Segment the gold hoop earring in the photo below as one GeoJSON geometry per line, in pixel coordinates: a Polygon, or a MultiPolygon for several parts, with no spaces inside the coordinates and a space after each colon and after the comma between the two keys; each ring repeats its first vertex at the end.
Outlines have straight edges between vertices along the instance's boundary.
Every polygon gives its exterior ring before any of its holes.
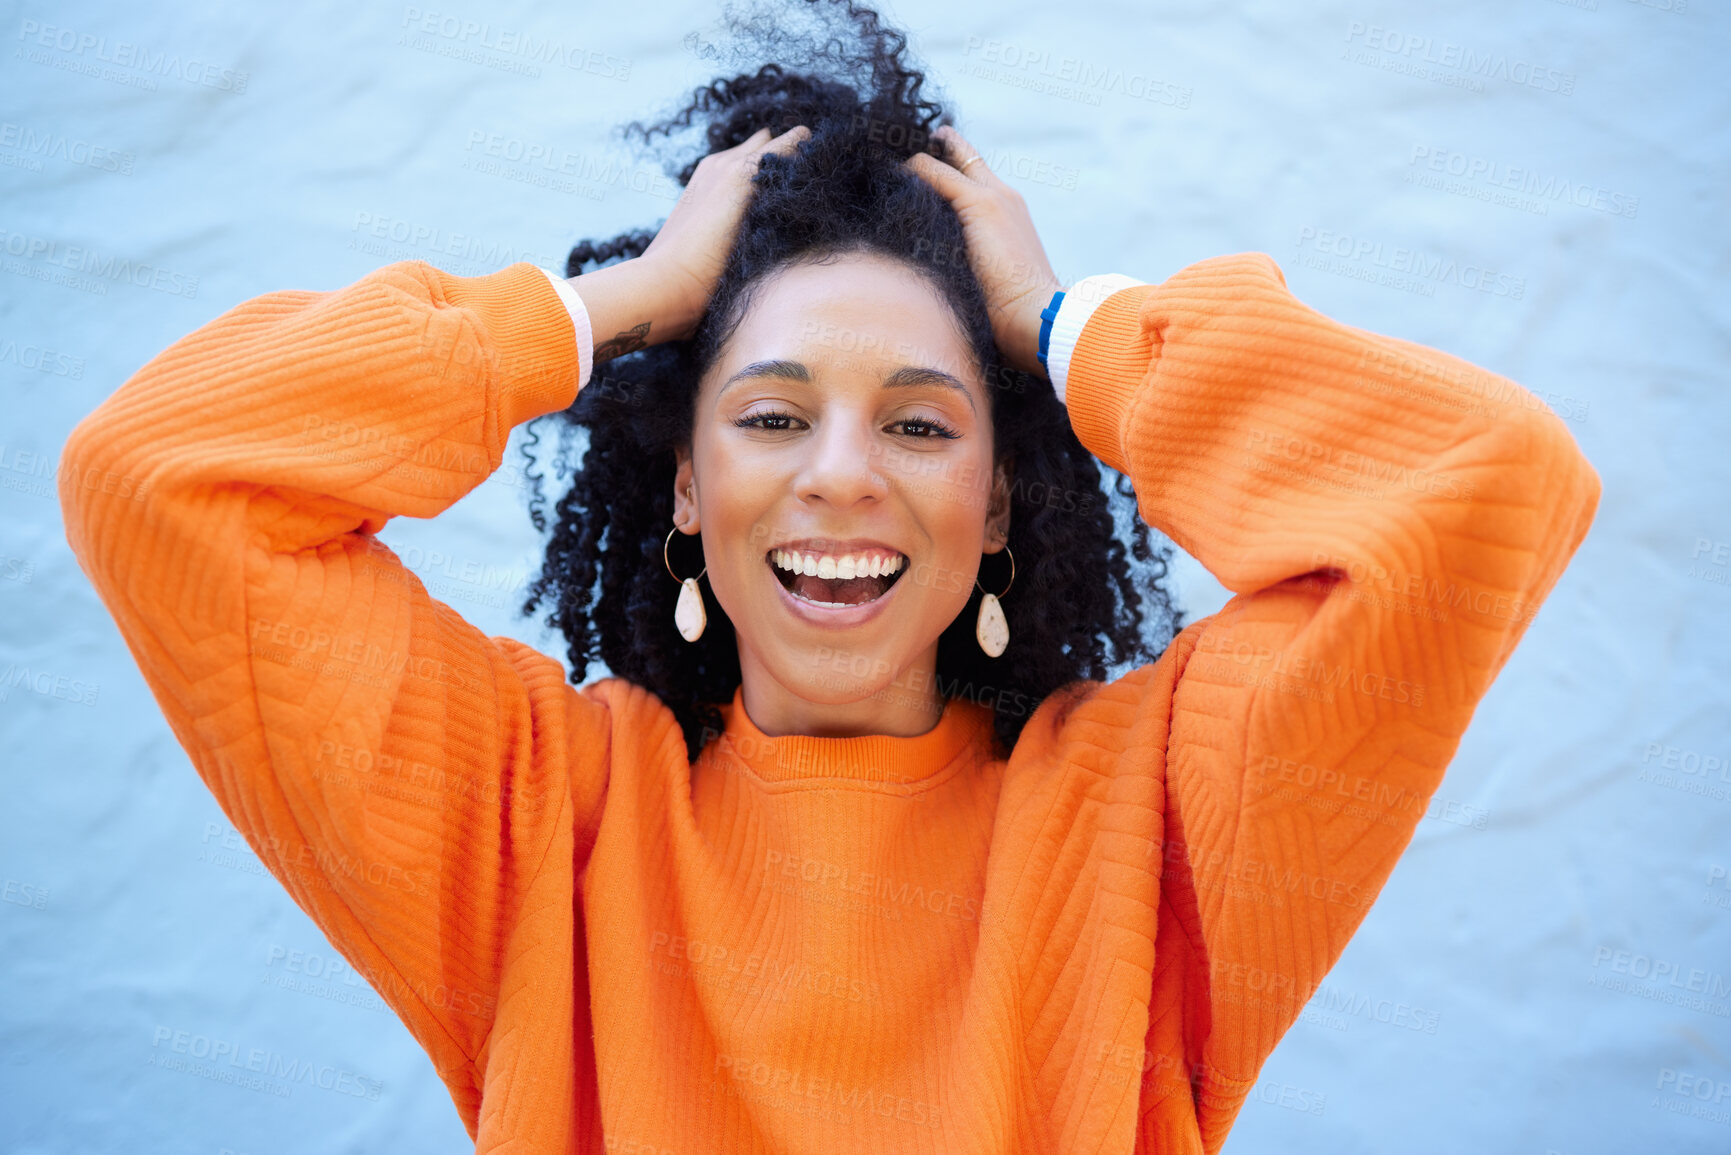
{"type": "Polygon", "coordinates": [[[995,658],[1002,655],[1008,647],[1009,629],[999,599],[1009,592],[1015,577],[1015,564],[1013,555],[1006,543],[1004,548],[1010,559],[1011,567],[1010,580],[1001,594],[995,595],[982,589],[976,576],[976,587],[981,589],[982,595],[976,626],[976,639],[982,650],[988,656],[995,658]]]}
{"type": "Polygon", "coordinates": [[[664,540],[664,563],[670,576],[681,583],[681,591],[675,608],[674,621],[679,632],[686,641],[694,643],[703,635],[707,622],[706,612],[698,581],[707,571],[706,565],[697,577],[680,580],[672,570],[668,554],[671,538],[679,528],[676,524],[664,540]]]}

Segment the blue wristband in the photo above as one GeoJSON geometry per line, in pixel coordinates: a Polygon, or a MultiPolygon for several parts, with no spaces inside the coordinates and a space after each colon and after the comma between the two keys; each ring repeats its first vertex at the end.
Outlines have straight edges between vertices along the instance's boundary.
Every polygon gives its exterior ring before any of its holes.
{"type": "Polygon", "coordinates": [[[1046,369],[1050,334],[1065,295],[1063,289],[1055,292],[1049,304],[1040,314],[1042,322],[1039,334],[1037,358],[1042,367],[1046,369]]]}

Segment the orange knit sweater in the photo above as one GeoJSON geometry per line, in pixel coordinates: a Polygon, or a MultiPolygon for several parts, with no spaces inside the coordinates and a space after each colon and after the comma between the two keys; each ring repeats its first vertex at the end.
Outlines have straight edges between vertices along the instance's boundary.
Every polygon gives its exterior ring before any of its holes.
{"type": "Polygon", "coordinates": [[[497,468],[513,425],[570,404],[579,381],[572,321],[546,276],[526,263],[477,279],[401,262],[334,292],[272,292],[237,307],[160,353],[82,423],[67,443],[60,483],[69,539],[201,777],[273,874],[402,1018],[433,1060],[480,1152],[1216,1152],[1264,1062],[1357,928],[1424,813],[1474,709],[1589,526],[1600,484],[1558,419],[1511,382],[1435,351],[1337,324],[1294,300],[1272,260],[1253,254],[1202,261],[1160,284],[1117,291],[1089,319],[1069,366],[1067,405],[1082,443],[1133,479],[1141,511],[1236,594],[1224,611],[1186,628],[1160,660],[1108,684],[1075,685],[1040,706],[1007,761],[991,756],[987,706],[956,700],[921,737],[764,737],[734,699],[722,737],[690,764],[672,714],[648,692],[616,678],[573,689],[556,661],[514,640],[485,637],[427,591],[373,536],[392,515],[435,516],[497,468]],[[114,476],[143,480],[142,491],[89,481],[114,476]]]}

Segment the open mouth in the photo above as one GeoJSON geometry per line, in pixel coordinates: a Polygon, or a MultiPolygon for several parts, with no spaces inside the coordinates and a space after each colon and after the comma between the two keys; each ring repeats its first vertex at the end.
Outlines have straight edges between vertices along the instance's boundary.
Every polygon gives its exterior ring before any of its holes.
{"type": "Polygon", "coordinates": [[[841,554],[801,549],[773,549],[765,557],[779,581],[794,596],[824,608],[840,608],[867,604],[883,596],[907,569],[907,557],[892,551],[874,549],[841,554]]]}

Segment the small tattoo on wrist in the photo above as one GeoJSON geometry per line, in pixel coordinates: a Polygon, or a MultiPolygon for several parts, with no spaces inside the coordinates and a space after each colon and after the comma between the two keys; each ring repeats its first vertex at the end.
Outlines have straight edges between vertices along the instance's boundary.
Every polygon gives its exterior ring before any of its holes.
{"type": "Polygon", "coordinates": [[[609,340],[597,345],[593,351],[593,359],[597,362],[617,357],[639,350],[647,345],[647,337],[651,328],[651,322],[646,321],[619,333],[609,340]]]}

